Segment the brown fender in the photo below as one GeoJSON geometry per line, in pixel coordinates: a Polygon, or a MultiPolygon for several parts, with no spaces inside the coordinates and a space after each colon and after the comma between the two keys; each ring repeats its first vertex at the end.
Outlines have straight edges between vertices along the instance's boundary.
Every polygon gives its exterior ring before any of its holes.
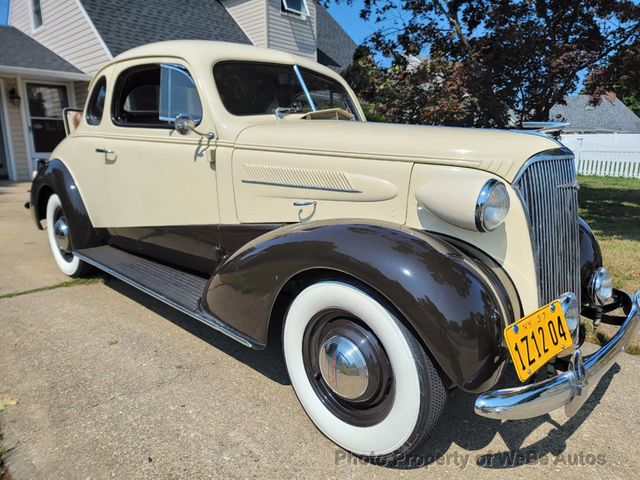
{"type": "Polygon", "coordinates": [[[500,286],[490,285],[487,277],[472,260],[452,245],[427,233],[384,222],[343,221],[339,223],[324,221],[286,226],[263,235],[248,243],[223,263],[209,282],[203,296],[203,308],[229,325],[262,343],[266,343],[270,316],[279,292],[288,281],[300,273],[316,269],[334,271],[355,278],[380,294],[408,321],[445,373],[455,385],[468,391],[483,391],[493,386],[499,377],[507,354],[502,343],[502,330],[512,307],[500,303],[495,292],[500,286]]]}
{"type": "Polygon", "coordinates": [[[70,227],[70,240],[73,250],[97,246],[104,243],[101,231],[94,229],[79,191],[71,174],[63,162],[57,159],[39,163],[37,173],[32,182],[30,198],[30,205],[32,216],[38,228],[43,229],[40,222],[46,218],[46,205],[49,197],[53,192],[60,197],[62,207],[70,227]]]}
{"type": "Polygon", "coordinates": [[[596,270],[603,266],[602,254],[598,243],[592,231],[586,222],[581,218],[579,218],[580,259],[581,269],[580,268],[582,300],[583,305],[591,303],[588,292],[588,288],[591,277],[596,270]]]}

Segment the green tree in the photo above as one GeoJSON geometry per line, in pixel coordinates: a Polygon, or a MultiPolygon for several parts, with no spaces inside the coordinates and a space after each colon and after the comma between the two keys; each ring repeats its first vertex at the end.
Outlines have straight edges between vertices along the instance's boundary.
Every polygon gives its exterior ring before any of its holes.
{"type": "Polygon", "coordinates": [[[360,16],[380,26],[365,44],[368,49],[359,49],[360,59],[344,74],[372,111],[392,121],[419,123],[504,127],[511,121],[548,120],[551,108],[577,87],[580,71],[589,70],[640,37],[640,5],[630,0],[475,0],[365,0],[360,16]],[[376,54],[388,58],[385,67],[369,63],[376,54]],[[371,82],[364,78],[371,74],[371,82]]]}
{"type": "Polygon", "coordinates": [[[587,77],[585,84],[585,91],[593,96],[594,102],[598,103],[602,95],[610,91],[615,92],[636,115],[640,116],[640,40],[637,39],[633,44],[623,46],[603,65],[596,66],[587,77]]]}

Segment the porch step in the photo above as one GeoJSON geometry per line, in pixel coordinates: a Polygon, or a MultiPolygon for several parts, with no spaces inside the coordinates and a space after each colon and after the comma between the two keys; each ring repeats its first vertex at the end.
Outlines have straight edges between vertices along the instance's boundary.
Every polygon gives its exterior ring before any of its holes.
{"type": "Polygon", "coordinates": [[[197,276],[109,246],[102,246],[92,248],[77,250],[73,254],[82,260],[140,290],[239,342],[246,346],[257,349],[265,347],[256,343],[240,332],[230,327],[208,313],[200,310],[200,301],[208,280],[197,276]]]}

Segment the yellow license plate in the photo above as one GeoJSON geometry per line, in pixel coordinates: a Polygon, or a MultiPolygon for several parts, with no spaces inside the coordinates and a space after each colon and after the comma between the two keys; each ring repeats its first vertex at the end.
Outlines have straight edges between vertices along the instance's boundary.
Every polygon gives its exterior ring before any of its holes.
{"type": "Polygon", "coordinates": [[[506,327],[504,331],[504,336],[519,379],[523,382],[530,377],[550,360],[564,350],[572,346],[572,339],[559,301],[554,301],[531,314],[506,327]]]}

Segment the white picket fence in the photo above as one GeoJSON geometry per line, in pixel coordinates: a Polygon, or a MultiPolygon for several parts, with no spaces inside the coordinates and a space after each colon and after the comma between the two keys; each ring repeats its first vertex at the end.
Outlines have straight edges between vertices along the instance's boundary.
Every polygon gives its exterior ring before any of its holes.
{"type": "Polygon", "coordinates": [[[640,134],[601,134],[596,133],[592,134],[563,134],[560,141],[574,152],[578,174],[587,175],[634,178],[640,178],[640,134]]]}
{"type": "Polygon", "coordinates": [[[585,175],[634,178],[640,178],[640,150],[584,150],[576,153],[576,165],[578,174],[585,175]]]}

